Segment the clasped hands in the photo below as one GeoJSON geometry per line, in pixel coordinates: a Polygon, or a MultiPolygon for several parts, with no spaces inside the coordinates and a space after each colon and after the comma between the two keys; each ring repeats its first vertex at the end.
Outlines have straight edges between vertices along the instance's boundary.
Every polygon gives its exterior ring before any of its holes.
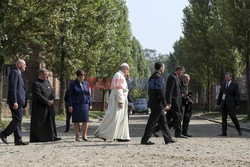
{"type": "Polygon", "coordinates": [[[164,109],[165,111],[169,111],[171,108],[171,104],[166,104],[164,107],[164,109]]]}

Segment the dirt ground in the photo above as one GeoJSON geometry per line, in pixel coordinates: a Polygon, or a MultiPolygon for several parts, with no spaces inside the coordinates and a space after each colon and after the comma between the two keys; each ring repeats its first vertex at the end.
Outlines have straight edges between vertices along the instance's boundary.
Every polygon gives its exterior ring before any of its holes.
{"type": "MultiPolygon", "coordinates": [[[[105,142],[99,139],[93,137],[93,133],[100,123],[100,121],[94,121],[89,124],[88,138],[91,140],[87,142],[76,142],[72,128],[69,133],[64,133],[64,124],[59,122],[58,125],[58,132],[62,140],[57,142],[37,143],[33,143],[26,146],[15,146],[13,142],[13,136],[8,136],[9,146],[0,142],[0,167],[24,167],[28,166],[32,167],[41,166],[82,166],[86,167],[99,166],[104,166],[145,167],[168,167],[205,166],[209,167],[214,166],[241,166],[250,167],[250,134],[244,131],[241,138],[234,128],[228,128],[228,137],[217,137],[221,132],[221,125],[205,120],[194,118],[191,120],[190,133],[193,137],[186,139],[178,139],[177,143],[165,145],[162,137],[157,138],[153,137],[150,139],[157,144],[149,146],[140,145],[140,139],[144,132],[145,125],[148,117],[147,115],[132,115],[129,122],[130,128],[131,142],[122,143],[117,141],[109,142],[105,142]]],[[[29,141],[29,124],[24,122],[23,126],[25,127],[23,141],[29,141]]]]}

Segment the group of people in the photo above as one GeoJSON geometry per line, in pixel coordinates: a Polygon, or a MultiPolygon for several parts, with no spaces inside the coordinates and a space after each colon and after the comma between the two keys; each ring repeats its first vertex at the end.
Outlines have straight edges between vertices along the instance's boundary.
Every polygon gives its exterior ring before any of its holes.
{"type": "MultiPolygon", "coordinates": [[[[32,87],[32,109],[31,113],[30,134],[30,142],[40,142],[53,141],[62,140],[57,135],[55,120],[55,115],[54,104],[55,96],[51,85],[48,80],[48,76],[49,72],[44,68],[38,71],[38,78],[33,82],[32,87]]],[[[15,145],[27,145],[27,142],[23,142],[22,137],[22,130],[21,126],[22,118],[24,113],[24,109],[27,105],[27,94],[25,88],[25,84],[22,77],[22,72],[24,72],[26,68],[26,62],[20,59],[16,63],[14,70],[9,74],[9,81],[7,102],[11,111],[12,116],[12,120],[6,128],[0,134],[0,138],[4,143],[8,144],[7,137],[13,133],[14,133],[14,141],[15,145]]]]}
{"type": "MultiPolygon", "coordinates": [[[[144,134],[141,140],[141,144],[148,145],[155,144],[149,140],[152,135],[158,137],[157,132],[161,130],[166,145],[167,144],[177,142],[171,135],[169,130],[172,126],[175,130],[175,138],[183,138],[192,137],[188,133],[188,129],[191,115],[192,93],[188,87],[190,76],[186,74],[183,67],[177,67],[175,72],[168,77],[166,84],[166,89],[162,75],[165,70],[165,66],[163,62],[155,62],[155,71],[149,79],[150,84],[148,90],[149,106],[151,112],[147,122],[144,134]]],[[[118,72],[114,75],[111,85],[111,92],[109,97],[108,108],[100,125],[94,133],[95,137],[99,138],[105,141],[108,140],[122,142],[130,141],[129,127],[128,122],[128,96],[129,92],[127,79],[129,72],[129,65],[126,63],[121,64],[118,72]]],[[[55,96],[51,85],[48,79],[49,71],[44,68],[39,71],[39,76],[32,85],[32,105],[30,135],[30,142],[44,142],[62,140],[57,135],[55,120],[55,115],[54,104],[55,96]]],[[[67,120],[65,133],[69,131],[70,123],[69,119],[72,115],[72,121],[74,124],[75,140],[80,142],[80,133],[82,129],[82,140],[88,142],[87,133],[89,118],[89,111],[92,107],[91,96],[91,91],[87,81],[84,80],[85,74],[84,70],[77,70],[76,75],[76,80],[71,82],[69,88],[66,92],[64,100],[65,100],[67,113],[67,120]],[[80,126],[82,122],[82,128],[80,126]]],[[[21,72],[25,71],[26,65],[25,60],[17,60],[16,67],[9,75],[8,103],[12,114],[12,120],[5,130],[0,133],[0,137],[3,142],[8,144],[7,137],[14,132],[15,145],[25,145],[29,144],[22,141],[22,136],[21,123],[23,114],[23,110],[27,104],[27,96],[24,83],[22,77],[21,72]]],[[[229,114],[241,136],[242,134],[239,123],[235,115],[236,109],[239,105],[239,89],[237,84],[233,82],[231,73],[226,73],[225,78],[226,83],[221,88],[216,107],[221,106],[222,110],[222,132],[221,136],[226,136],[227,124],[227,116],[229,114]]]]}

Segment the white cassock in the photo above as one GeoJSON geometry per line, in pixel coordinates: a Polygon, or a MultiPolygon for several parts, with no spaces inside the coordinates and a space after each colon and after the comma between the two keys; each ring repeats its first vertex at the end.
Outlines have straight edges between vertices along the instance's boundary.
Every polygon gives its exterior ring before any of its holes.
{"type": "Polygon", "coordinates": [[[101,138],[109,140],[121,139],[126,140],[130,140],[129,132],[128,119],[128,100],[127,98],[129,89],[128,91],[126,80],[124,75],[123,72],[119,70],[114,76],[112,81],[111,88],[111,93],[109,97],[108,108],[101,124],[98,128],[94,133],[95,136],[101,138]],[[118,103],[123,103],[123,107],[119,109],[118,107],[118,103]]]}

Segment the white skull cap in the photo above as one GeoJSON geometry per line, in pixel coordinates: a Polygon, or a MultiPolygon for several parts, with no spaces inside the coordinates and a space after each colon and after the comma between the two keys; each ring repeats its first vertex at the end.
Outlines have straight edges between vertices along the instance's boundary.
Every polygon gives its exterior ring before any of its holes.
{"type": "Polygon", "coordinates": [[[122,63],[120,66],[120,68],[125,67],[127,67],[129,70],[129,65],[126,63],[122,63]]]}

